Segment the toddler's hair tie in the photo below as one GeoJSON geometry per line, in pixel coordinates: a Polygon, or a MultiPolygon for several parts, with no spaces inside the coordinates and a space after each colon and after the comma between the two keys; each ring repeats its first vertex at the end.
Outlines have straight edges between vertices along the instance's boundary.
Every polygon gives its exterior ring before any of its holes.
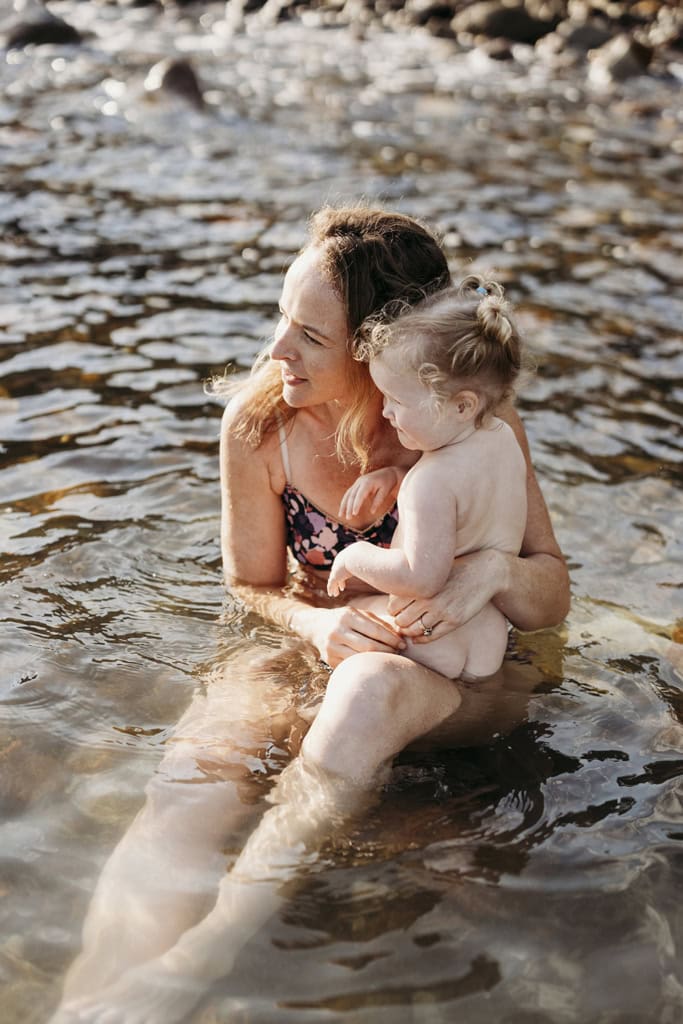
{"type": "Polygon", "coordinates": [[[480,285],[475,289],[476,293],[484,296],[488,296],[488,290],[484,287],[480,285]]]}

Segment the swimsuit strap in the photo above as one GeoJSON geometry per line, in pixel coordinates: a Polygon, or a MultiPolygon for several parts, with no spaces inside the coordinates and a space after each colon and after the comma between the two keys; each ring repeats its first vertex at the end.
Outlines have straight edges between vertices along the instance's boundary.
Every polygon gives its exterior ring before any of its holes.
{"type": "Polygon", "coordinates": [[[291,469],[287,442],[286,429],[285,424],[279,411],[276,415],[278,430],[279,443],[283,468],[284,470],[286,481],[289,485],[291,478],[291,469]]]}

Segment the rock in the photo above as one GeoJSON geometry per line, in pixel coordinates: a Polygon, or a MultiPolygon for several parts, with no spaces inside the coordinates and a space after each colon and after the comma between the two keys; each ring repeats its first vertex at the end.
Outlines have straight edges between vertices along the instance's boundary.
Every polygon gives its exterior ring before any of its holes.
{"type": "Polygon", "coordinates": [[[478,48],[491,59],[499,61],[510,61],[514,59],[511,42],[503,37],[496,38],[488,40],[478,48]]]}
{"type": "Polygon", "coordinates": [[[566,66],[577,65],[586,59],[591,50],[597,49],[613,39],[619,29],[610,29],[607,25],[593,21],[567,19],[561,22],[554,31],[540,40],[536,47],[536,51],[541,58],[547,58],[558,64],[566,66]]]}
{"type": "Polygon", "coordinates": [[[434,19],[451,22],[453,18],[453,4],[443,0],[407,0],[403,8],[408,22],[414,25],[425,26],[434,19]]]}
{"type": "Polygon", "coordinates": [[[21,22],[6,34],[5,45],[6,49],[21,49],[30,45],[38,46],[45,45],[62,45],[77,44],[82,41],[81,34],[72,26],[66,22],[45,12],[44,16],[40,16],[37,20],[21,22]]]}
{"type": "Polygon", "coordinates": [[[63,758],[55,751],[42,750],[38,741],[34,739],[29,742],[12,736],[6,731],[0,734],[0,808],[4,815],[17,815],[43,799],[47,799],[63,789],[65,773],[63,758]]]}
{"type": "Polygon", "coordinates": [[[496,0],[482,0],[454,14],[451,24],[454,34],[483,35],[493,38],[501,37],[513,42],[535,44],[539,39],[553,31],[561,19],[557,15],[550,18],[538,18],[531,16],[522,3],[512,6],[503,6],[496,0]]]}
{"type": "Polygon", "coordinates": [[[614,82],[621,82],[646,72],[652,59],[653,49],[626,34],[620,34],[608,43],[593,51],[590,56],[591,62],[589,77],[594,84],[608,84],[614,82]]]}
{"type": "Polygon", "coordinates": [[[150,93],[165,91],[181,97],[197,110],[203,110],[205,105],[202,91],[196,74],[190,63],[185,60],[175,60],[167,58],[154,65],[149,71],[144,84],[145,90],[150,93]]]}
{"type": "Polygon", "coordinates": [[[380,14],[384,25],[391,30],[395,28],[399,31],[415,26],[423,28],[432,35],[443,38],[454,39],[454,33],[451,26],[454,10],[452,0],[407,0],[399,5],[396,0],[375,0],[374,7],[375,14],[380,14]]]}
{"type": "Polygon", "coordinates": [[[556,34],[560,39],[563,48],[585,54],[591,50],[598,49],[610,41],[614,36],[614,32],[602,25],[589,21],[578,23],[568,20],[559,24],[556,30],[556,34]]]}

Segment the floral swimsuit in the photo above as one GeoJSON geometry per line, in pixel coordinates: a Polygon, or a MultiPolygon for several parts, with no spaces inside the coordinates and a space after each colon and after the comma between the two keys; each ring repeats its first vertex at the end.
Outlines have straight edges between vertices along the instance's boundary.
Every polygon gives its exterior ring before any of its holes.
{"type": "Polygon", "coordinates": [[[318,509],[298,490],[290,484],[290,464],[284,423],[280,420],[278,427],[281,455],[287,483],[282,494],[286,522],[287,544],[296,560],[317,569],[329,570],[337,553],[356,541],[364,540],[381,547],[389,548],[398,520],[396,505],[377,521],[363,530],[352,529],[318,509]]]}

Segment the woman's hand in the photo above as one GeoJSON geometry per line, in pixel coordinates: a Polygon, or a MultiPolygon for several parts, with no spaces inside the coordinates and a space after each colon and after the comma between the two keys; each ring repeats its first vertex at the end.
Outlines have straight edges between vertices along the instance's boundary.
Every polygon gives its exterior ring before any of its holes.
{"type": "Polygon", "coordinates": [[[427,643],[443,636],[467,622],[490,602],[503,584],[505,569],[505,556],[499,551],[490,549],[478,551],[455,560],[447,582],[441,592],[430,598],[409,599],[393,596],[389,600],[388,610],[402,634],[409,637],[416,643],[427,643]],[[426,636],[425,629],[430,630],[426,636]]]}
{"type": "Polygon", "coordinates": [[[334,608],[309,608],[297,610],[290,618],[290,627],[300,635],[311,641],[317,649],[322,660],[334,668],[352,654],[373,651],[388,653],[399,653],[406,648],[405,642],[399,631],[368,611],[350,605],[334,608]]]}

